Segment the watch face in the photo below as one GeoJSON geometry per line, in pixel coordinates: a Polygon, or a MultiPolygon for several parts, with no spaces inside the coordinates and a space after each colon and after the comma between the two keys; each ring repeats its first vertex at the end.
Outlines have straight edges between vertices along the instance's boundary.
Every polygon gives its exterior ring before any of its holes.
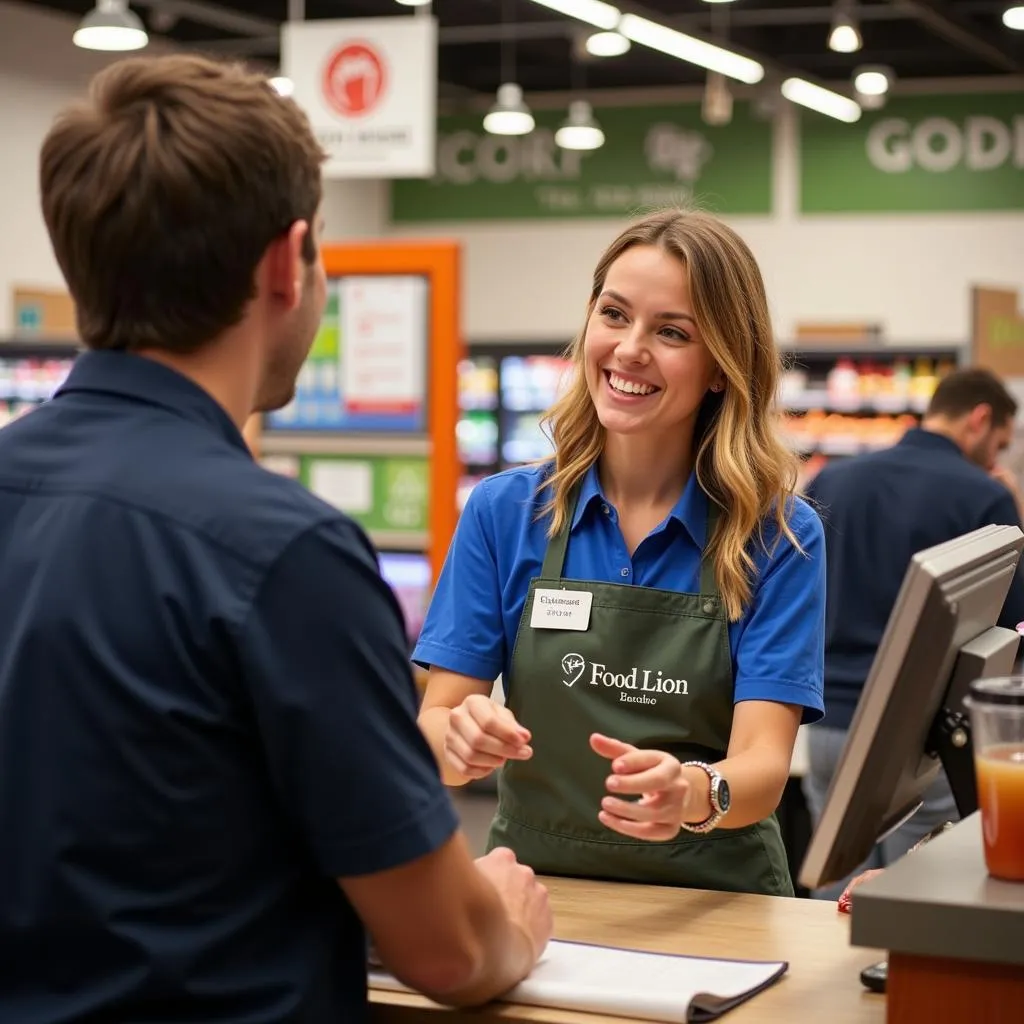
{"type": "Polygon", "coordinates": [[[728,783],[725,779],[720,777],[718,781],[716,796],[721,813],[725,814],[729,810],[731,799],[730,791],[728,783]]]}

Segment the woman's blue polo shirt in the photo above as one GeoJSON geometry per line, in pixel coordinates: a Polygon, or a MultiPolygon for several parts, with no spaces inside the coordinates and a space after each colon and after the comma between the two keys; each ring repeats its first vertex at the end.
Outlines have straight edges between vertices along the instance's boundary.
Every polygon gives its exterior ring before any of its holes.
{"type": "MultiPolygon", "coordinates": [[[[483,680],[506,677],[531,578],[539,576],[547,543],[547,520],[538,514],[548,495],[538,491],[548,470],[541,465],[512,469],[484,479],[473,490],[458,524],[413,657],[423,667],[435,666],[483,680]]],[[[774,519],[764,523],[764,541],[751,544],[755,575],[752,598],[742,617],[728,626],[734,678],[734,701],[764,700],[803,706],[805,723],[819,720],[823,714],[823,662],[825,595],[825,556],[822,524],[814,511],[801,499],[792,500],[789,523],[802,551],[778,533],[774,519]]],[[[601,490],[595,466],[585,478],[572,525],[564,574],[566,578],[633,585],[691,593],[699,591],[700,563],[705,540],[708,500],[693,474],[675,507],[630,556],[618,525],[616,512],[601,490]]]]}

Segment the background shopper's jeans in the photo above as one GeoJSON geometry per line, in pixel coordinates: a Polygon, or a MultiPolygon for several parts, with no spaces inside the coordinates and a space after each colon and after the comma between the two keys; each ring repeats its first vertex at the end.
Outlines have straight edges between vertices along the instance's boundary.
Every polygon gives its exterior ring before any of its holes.
{"type": "MultiPolygon", "coordinates": [[[[854,877],[867,870],[887,867],[906,853],[932,830],[945,822],[960,820],[945,773],[941,772],[925,794],[923,806],[903,825],[874,848],[870,856],[846,879],[812,892],[814,898],[836,900],[854,877]]],[[[848,731],[815,725],[807,729],[809,766],[802,785],[813,825],[816,826],[823,810],[828,789],[838,764],[848,731]]]]}

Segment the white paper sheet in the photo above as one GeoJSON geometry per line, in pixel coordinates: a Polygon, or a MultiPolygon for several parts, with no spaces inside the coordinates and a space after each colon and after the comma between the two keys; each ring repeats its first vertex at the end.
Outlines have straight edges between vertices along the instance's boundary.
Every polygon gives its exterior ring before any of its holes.
{"type": "MultiPolygon", "coordinates": [[[[785,962],[750,962],[684,957],[553,940],[529,977],[506,996],[502,1001],[665,1022],[682,1022],[714,1019],[748,996],[783,976],[788,966],[785,962]]],[[[370,972],[370,987],[409,991],[394,978],[382,972],[370,972]]]]}

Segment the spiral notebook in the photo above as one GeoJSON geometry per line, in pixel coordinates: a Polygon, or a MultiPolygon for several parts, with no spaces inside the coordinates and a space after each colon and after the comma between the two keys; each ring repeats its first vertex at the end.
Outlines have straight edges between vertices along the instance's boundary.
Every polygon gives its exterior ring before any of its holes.
{"type": "MultiPolygon", "coordinates": [[[[670,955],[558,940],[551,942],[530,976],[503,997],[501,1001],[675,1024],[699,1024],[716,1019],[780,980],[788,969],[788,962],[738,961],[670,955]]],[[[372,968],[369,975],[370,988],[411,991],[387,972],[372,968]]]]}

